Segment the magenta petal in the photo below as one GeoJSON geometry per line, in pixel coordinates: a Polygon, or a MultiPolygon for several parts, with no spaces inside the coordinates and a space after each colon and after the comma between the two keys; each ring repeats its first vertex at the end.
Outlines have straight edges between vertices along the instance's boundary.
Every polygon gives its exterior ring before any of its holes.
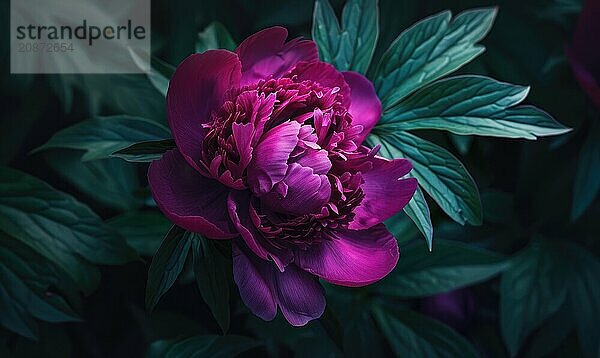
{"type": "Polygon", "coordinates": [[[353,118],[352,125],[363,125],[363,131],[360,133],[355,141],[357,145],[361,144],[381,117],[382,109],[381,103],[376,94],[373,84],[364,76],[356,72],[346,71],[343,75],[348,86],[349,84],[351,101],[349,111],[353,118]]]}
{"type": "Polygon", "coordinates": [[[187,161],[194,165],[200,157],[202,140],[205,134],[202,125],[210,121],[210,112],[218,110],[223,100],[223,96],[227,90],[238,85],[241,77],[241,64],[236,54],[225,50],[210,50],[200,54],[194,54],[186,58],[177,68],[170,81],[166,100],[169,125],[178,148],[187,161]]]}
{"type": "Polygon", "coordinates": [[[331,185],[326,175],[319,174],[315,174],[312,168],[308,167],[304,167],[296,163],[289,164],[288,172],[283,180],[276,185],[274,189],[263,197],[263,201],[268,208],[277,212],[281,212],[296,215],[300,215],[312,213],[318,213],[327,202],[331,195],[331,185]]]}
{"type": "Polygon", "coordinates": [[[255,149],[253,159],[247,171],[248,178],[248,182],[255,193],[262,194],[271,190],[274,184],[280,181],[284,178],[288,167],[287,162],[290,155],[298,143],[298,134],[300,130],[300,123],[293,121],[283,123],[273,128],[266,133],[255,149]]]}
{"type": "Polygon", "coordinates": [[[240,191],[233,191],[229,194],[228,201],[228,207],[230,218],[248,247],[251,249],[254,254],[263,259],[268,260],[269,255],[268,251],[260,244],[258,235],[260,235],[255,228],[249,215],[249,203],[250,197],[249,193],[240,191]]]}
{"type": "Polygon", "coordinates": [[[411,163],[405,159],[397,159],[391,160],[375,157],[372,161],[372,168],[362,173],[362,177],[364,182],[361,187],[365,196],[359,206],[354,209],[355,216],[353,220],[349,225],[349,229],[356,230],[366,229],[372,226],[380,223],[389,218],[404,208],[405,205],[409,202],[417,188],[417,180],[413,178],[399,179],[406,175],[412,168],[411,163]]]}
{"type": "Polygon", "coordinates": [[[246,249],[233,242],[232,247],[234,280],[238,286],[242,300],[253,313],[263,319],[270,321],[275,317],[277,305],[279,306],[285,318],[294,326],[301,326],[323,314],[325,307],[324,291],[315,277],[301,270],[293,264],[286,266],[284,272],[280,272],[273,263],[254,257],[244,251],[246,249]]]}
{"type": "Polygon", "coordinates": [[[233,228],[228,218],[226,204],[229,190],[218,182],[203,176],[196,171],[188,164],[177,150],[172,150],[165,153],[162,158],[151,163],[148,172],[148,181],[154,198],[161,211],[175,224],[189,231],[196,232],[215,239],[226,239],[236,237],[237,233],[233,228]]]}
{"type": "Polygon", "coordinates": [[[323,288],[314,276],[300,269],[295,264],[291,264],[286,267],[284,272],[275,271],[274,276],[276,281],[276,285],[278,301],[279,306],[284,316],[289,323],[295,326],[302,326],[310,321],[319,317],[323,314],[326,304],[323,288]]]}
{"type": "MultiPolygon", "coordinates": [[[[325,87],[332,88],[338,87],[340,92],[347,100],[350,95],[350,87],[346,82],[343,74],[336,70],[334,66],[325,62],[317,61],[319,62],[305,63],[300,63],[291,71],[290,76],[297,76],[299,81],[304,81],[308,80],[313,81],[325,87]]],[[[350,104],[349,100],[346,104],[344,105],[350,104]]]]}
{"type": "Polygon", "coordinates": [[[330,240],[325,240],[319,245],[311,246],[307,251],[299,250],[295,262],[299,267],[332,283],[345,286],[356,287],[367,285],[380,280],[393,270],[399,258],[399,251],[396,238],[381,224],[368,229],[358,231],[342,229],[332,234],[330,240]]]}
{"type": "Polygon", "coordinates": [[[276,296],[272,294],[273,270],[270,263],[245,253],[235,242],[232,242],[233,273],[234,279],[237,285],[243,302],[251,311],[251,312],[264,320],[270,321],[274,318],[277,312],[276,296]]]}
{"type": "Polygon", "coordinates": [[[316,45],[313,41],[296,39],[290,41],[285,43],[288,33],[286,29],[282,27],[272,27],[263,30],[249,37],[242,42],[235,51],[239,56],[242,66],[242,85],[248,85],[270,76],[277,78],[294,67],[298,62],[302,61],[313,62],[318,60],[318,55],[316,45]]]}

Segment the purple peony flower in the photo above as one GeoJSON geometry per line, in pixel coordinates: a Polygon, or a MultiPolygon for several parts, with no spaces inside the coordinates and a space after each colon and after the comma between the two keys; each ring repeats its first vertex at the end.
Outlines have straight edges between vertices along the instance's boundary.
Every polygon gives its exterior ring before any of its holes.
{"type": "Polygon", "coordinates": [[[566,48],[566,52],[574,74],[580,86],[599,109],[600,107],[600,48],[597,37],[600,32],[600,1],[596,0],[586,0],[583,7],[578,20],[571,45],[566,48]]]}
{"type": "Polygon", "coordinates": [[[324,291],[317,278],[336,284],[353,287],[367,285],[384,277],[394,268],[399,257],[398,243],[382,222],[402,209],[412,197],[417,185],[415,178],[402,179],[412,168],[406,159],[387,160],[376,155],[378,150],[365,147],[362,143],[381,115],[381,105],[370,82],[360,74],[353,72],[338,72],[332,65],[319,61],[315,42],[295,39],[286,43],[287,29],[273,26],[250,36],[234,51],[212,50],[190,56],[179,65],[171,80],[167,97],[168,119],[177,147],[150,165],[148,176],[151,190],[159,207],[170,220],[181,227],[213,239],[232,239],[234,278],[244,302],[254,314],[266,320],[274,319],[278,307],[292,325],[302,325],[321,316],[325,307],[324,291]]]}

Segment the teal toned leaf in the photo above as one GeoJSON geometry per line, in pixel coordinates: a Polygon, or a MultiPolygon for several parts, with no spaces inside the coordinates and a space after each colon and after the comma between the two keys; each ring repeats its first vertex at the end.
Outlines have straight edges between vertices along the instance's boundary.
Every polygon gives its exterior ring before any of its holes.
{"type": "Polygon", "coordinates": [[[142,205],[142,200],[134,194],[139,190],[138,178],[136,168],[118,159],[114,158],[81,162],[82,151],[58,149],[45,153],[46,162],[54,171],[66,181],[72,184],[80,191],[97,202],[112,208],[122,211],[134,209],[142,205]]]}
{"type": "Polygon", "coordinates": [[[547,357],[555,353],[557,349],[573,331],[574,325],[567,305],[562,305],[558,312],[553,315],[544,322],[532,337],[527,346],[525,357],[530,358],[538,358],[547,357]]]}
{"type": "Polygon", "coordinates": [[[461,155],[467,155],[471,147],[473,141],[473,137],[469,136],[458,135],[451,133],[450,133],[449,137],[455,147],[461,155]]]}
{"type": "Polygon", "coordinates": [[[580,150],[575,177],[573,200],[571,215],[572,219],[576,219],[582,215],[585,211],[594,201],[600,189],[600,125],[595,124],[580,150]]]}
{"type": "Polygon", "coordinates": [[[169,139],[171,135],[169,129],[152,120],[124,115],[100,117],[83,121],[54,134],[47,143],[34,151],[38,151],[53,148],[64,148],[85,150],[82,161],[107,158],[113,153],[139,142],[169,139]]]}
{"type": "MultiPolygon", "coordinates": [[[[132,48],[128,48],[130,54],[137,67],[146,73],[146,75],[151,84],[164,96],[166,96],[170,78],[175,70],[173,66],[157,58],[153,57],[150,58],[151,67],[148,72],[146,61],[148,60],[141,59],[141,54],[136,53],[132,48]]],[[[143,56],[149,56],[147,53],[143,56]]]]}
{"type": "MultiPolygon", "coordinates": [[[[404,211],[411,219],[425,238],[429,249],[431,251],[433,238],[433,226],[431,220],[429,207],[425,199],[420,187],[418,187],[408,204],[405,206],[404,211]]],[[[391,159],[396,158],[400,155],[389,146],[382,146],[379,153],[383,156],[391,159]]]]}
{"type": "Polygon", "coordinates": [[[176,226],[172,226],[153,258],[148,274],[148,279],[146,289],[146,309],[151,312],[159,300],[172,286],[175,282],[183,269],[188,253],[191,247],[191,237],[194,235],[176,226]]]}
{"type": "Polygon", "coordinates": [[[516,355],[521,345],[531,332],[561,307],[567,295],[568,282],[568,265],[563,256],[563,250],[557,245],[542,241],[536,241],[526,249],[513,258],[510,269],[503,274],[500,287],[500,321],[502,334],[511,354],[516,355]]]}
{"type": "Polygon", "coordinates": [[[385,225],[390,232],[395,236],[398,243],[401,247],[405,243],[410,241],[416,237],[419,231],[417,227],[414,223],[408,216],[405,212],[399,212],[393,216],[385,221],[385,225]]]}
{"type": "Polygon", "coordinates": [[[231,264],[217,249],[213,241],[195,234],[192,245],[194,273],[198,287],[203,299],[209,307],[213,315],[224,333],[228,331],[230,320],[229,293],[229,275],[231,264]]]}
{"type": "Polygon", "coordinates": [[[353,70],[364,74],[368,70],[376,45],[379,29],[378,0],[348,0],[343,10],[341,28],[328,0],[316,0],[313,17],[312,36],[318,47],[319,54],[322,60],[332,64],[340,71],[353,70]]]}
{"type": "Polygon", "coordinates": [[[111,156],[123,159],[130,162],[150,162],[161,158],[164,153],[169,150],[175,148],[175,143],[173,139],[149,141],[135,143],[123,149],[114,152],[111,156]]]}
{"type": "Polygon", "coordinates": [[[123,214],[108,220],[107,224],[122,235],[126,240],[129,246],[133,247],[140,255],[152,257],[160,245],[165,233],[171,228],[171,223],[160,213],[156,211],[135,211],[123,214]]]}
{"type": "Polygon", "coordinates": [[[389,109],[416,90],[456,70],[472,60],[484,51],[484,47],[477,43],[485,37],[492,25],[496,14],[496,8],[483,8],[462,12],[452,19],[450,11],[445,11],[418,22],[403,32],[390,46],[381,59],[375,72],[374,81],[375,87],[385,110],[389,109]]]}
{"type": "Polygon", "coordinates": [[[152,343],[147,353],[146,358],[177,358],[184,357],[207,358],[231,358],[236,356],[259,345],[257,341],[244,336],[234,335],[216,336],[218,335],[199,335],[180,340],[164,341],[157,341],[152,343]]]}
{"type": "Polygon", "coordinates": [[[600,349],[600,332],[597,328],[597,318],[600,317],[600,287],[598,284],[598,274],[600,271],[600,260],[596,257],[579,246],[569,245],[568,249],[562,250],[563,254],[569,252],[570,265],[573,269],[573,276],[566,282],[570,282],[569,298],[571,315],[574,317],[580,342],[587,356],[596,356],[600,349]]]}
{"type": "Polygon", "coordinates": [[[420,188],[418,186],[415,193],[405,208],[404,211],[416,225],[425,238],[427,243],[428,249],[432,251],[433,235],[433,225],[431,221],[430,213],[428,205],[420,188]]]}
{"type": "Polygon", "coordinates": [[[69,289],[68,281],[60,270],[48,261],[25,246],[15,239],[0,233],[0,313],[0,325],[12,331],[29,338],[36,338],[37,325],[33,318],[49,322],[62,322],[79,321],[78,317],[69,306],[63,297],[55,292],[49,292],[50,288],[62,288],[69,289]]]}
{"type": "Polygon", "coordinates": [[[508,262],[501,256],[492,252],[466,245],[458,242],[438,240],[431,253],[422,249],[421,245],[414,243],[402,249],[402,256],[393,272],[378,284],[378,290],[384,294],[399,297],[422,297],[450,291],[487,280],[505,270],[508,266],[508,262]]]}
{"type": "Polygon", "coordinates": [[[419,90],[408,98],[384,113],[379,127],[388,130],[402,130],[431,129],[446,130],[456,134],[516,138],[535,139],[540,136],[557,135],[571,130],[563,126],[546,113],[532,106],[512,107],[524,100],[530,88],[499,82],[490,78],[479,76],[460,76],[437,81],[419,90]]]}
{"type": "Polygon", "coordinates": [[[122,264],[136,258],[135,254],[118,234],[105,225],[93,211],[69,195],[56,190],[43,181],[17,170],[0,167],[0,230],[19,240],[63,269],[85,292],[89,292],[94,288],[98,278],[98,271],[90,264],[107,264],[111,265],[122,264]]]}
{"type": "Polygon", "coordinates": [[[392,132],[376,129],[369,137],[369,143],[373,145],[381,144],[382,153],[389,153],[391,158],[408,158],[414,166],[411,175],[418,179],[419,184],[438,204],[452,219],[461,224],[467,222],[473,225],[480,225],[482,220],[481,204],[477,188],[472,178],[459,160],[446,150],[432,143],[415,136],[407,132],[392,132]]]}
{"type": "Polygon", "coordinates": [[[472,345],[464,338],[446,325],[410,310],[395,310],[379,305],[373,308],[374,317],[391,347],[393,352],[398,356],[431,357],[477,357],[478,355],[472,345]]]}
{"type": "Polygon", "coordinates": [[[209,25],[201,32],[198,35],[195,47],[197,54],[212,49],[226,49],[232,51],[236,48],[236,44],[227,30],[220,22],[214,22],[209,25]]]}

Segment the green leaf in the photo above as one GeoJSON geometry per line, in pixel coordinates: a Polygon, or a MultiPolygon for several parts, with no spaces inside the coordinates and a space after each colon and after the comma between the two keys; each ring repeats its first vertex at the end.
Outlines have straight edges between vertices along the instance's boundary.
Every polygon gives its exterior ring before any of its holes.
{"type": "Polygon", "coordinates": [[[430,212],[428,205],[420,188],[418,187],[408,204],[405,206],[404,211],[416,225],[420,232],[424,235],[429,251],[432,251],[433,237],[433,225],[431,221],[430,212]]]}
{"type": "Polygon", "coordinates": [[[70,183],[87,196],[97,202],[112,208],[122,211],[134,209],[142,205],[142,200],[135,195],[139,187],[136,168],[118,159],[114,158],[81,162],[82,151],[59,149],[45,153],[45,158],[48,165],[64,180],[70,183]]]}
{"type": "Polygon", "coordinates": [[[130,162],[151,162],[155,160],[160,159],[165,152],[176,147],[174,139],[166,139],[162,140],[148,141],[135,143],[123,149],[114,152],[111,156],[123,159],[130,162]]]}
{"type": "Polygon", "coordinates": [[[422,297],[450,291],[484,281],[507,269],[508,263],[503,257],[495,253],[463,244],[458,242],[438,240],[433,248],[432,252],[424,251],[421,246],[415,243],[402,249],[402,256],[393,272],[378,284],[378,291],[384,294],[399,297],[422,297]]]}
{"type": "Polygon", "coordinates": [[[413,165],[411,175],[418,179],[419,184],[438,204],[452,219],[461,224],[467,222],[473,225],[480,225],[482,221],[482,212],[478,189],[472,178],[459,160],[446,150],[432,143],[415,136],[407,132],[392,132],[376,129],[368,138],[370,145],[381,144],[381,149],[385,156],[389,155],[390,159],[403,157],[409,159],[413,165]]]}
{"type": "Polygon", "coordinates": [[[0,233],[0,312],[0,325],[23,336],[30,338],[36,338],[37,326],[33,318],[49,322],[68,322],[80,320],[76,313],[71,309],[63,297],[58,293],[49,291],[57,288],[70,289],[69,281],[59,269],[50,262],[34,252],[15,239],[0,233]]]}
{"type": "Polygon", "coordinates": [[[383,338],[377,329],[376,324],[369,310],[360,311],[357,315],[350,320],[346,320],[344,326],[344,356],[357,358],[370,356],[375,357],[380,357],[384,356],[382,347],[384,346],[383,338]]]}
{"type": "MultiPolygon", "coordinates": [[[[433,237],[433,226],[431,220],[429,207],[419,186],[408,204],[405,206],[404,211],[411,219],[425,238],[429,249],[431,252],[433,237]]],[[[383,156],[392,159],[399,154],[392,150],[390,146],[381,146],[379,153],[383,156]]],[[[413,176],[410,173],[409,176],[413,176]]]]}
{"type": "Polygon", "coordinates": [[[195,46],[196,52],[199,53],[212,49],[226,49],[232,51],[236,48],[236,44],[227,30],[220,22],[213,22],[205,28],[202,32],[198,33],[197,40],[195,46]]]}
{"type": "Polygon", "coordinates": [[[213,241],[195,234],[192,245],[194,274],[198,287],[203,299],[209,307],[213,315],[224,333],[228,332],[230,321],[229,294],[229,273],[231,264],[217,249],[213,241]]]}
{"type": "MultiPolygon", "coordinates": [[[[153,86],[164,96],[166,96],[169,83],[169,79],[176,69],[171,65],[159,59],[152,56],[150,59],[151,63],[150,71],[147,71],[146,63],[147,60],[142,59],[140,54],[136,53],[133,49],[129,48],[128,49],[133,60],[138,67],[145,72],[148,79],[153,86]]],[[[145,56],[149,56],[147,53],[145,56]]]]}
{"type": "Polygon", "coordinates": [[[161,213],[154,211],[133,211],[114,217],[107,221],[107,224],[122,235],[126,240],[129,246],[135,249],[138,254],[151,257],[157,250],[160,245],[165,233],[170,229],[171,223],[161,213]]]}
{"type": "Polygon", "coordinates": [[[449,327],[439,322],[417,313],[409,310],[397,310],[393,311],[389,308],[377,304],[373,309],[374,317],[391,347],[393,352],[398,356],[431,357],[477,357],[478,355],[472,345],[464,338],[449,327]]]}
{"type": "Polygon", "coordinates": [[[563,256],[564,251],[557,245],[544,241],[534,241],[529,247],[514,257],[510,269],[503,274],[500,287],[500,318],[501,330],[506,344],[512,356],[517,354],[521,345],[531,332],[561,307],[567,295],[569,265],[563,256]]]}
{"type": "Polygon", "coordinates": [[[52,148],[62,148],[77,149],[86,151],[82,158],[83,161],[108,158],[113,153],[139,142],[169,139],[171,135],[169,129],[152,120],[124,115],[100,117],[83,121],[54,134],[46,144],[34,150],[35,152],[52,148]]]}
{"type": "Polygon", "coordinates": [[[368,69],[377,43],[379,28],[378,0],[349,0],[344,7],[342,15],[342,23],[341,28],[328,0],[316,0],[314,9],[312,31],[313,40],[317,43],[319,54],[322,60],[332,64],[340,71],[353,70],[364,74],[368,69]]]}
{"type": "Polygon", "coordinates": [[[487,77],[469,75],[449,78],[435,82],[419,90],[408,98],[384,113],[378,128],[391,131],[396,130],[437,129],[463,135],[474,135],[513,138],[535,139],[541,136],[555,135],[567,132],[571,130],[563,126],[546,113],[532,106],[512,107],[520,103],[527,95],[530,88],[500,82],[487,77]]]}
{"type": "Polygon", "coordinates": [[[473,137],[469,136],[458,135],[451,133],[450,133],[449,137],[455,147],[461,155],[467,155],[471,147],[473,141],[473,137]]]}
{"type": "Polygon", "coordinates": [[[258,342],[247,337],[236,335],[227,335],[223,336],[211,335],[199,335],[176,341],[157,341],[152,343],[146,355],[147,358],[179,358],[184,357],[207,358],[229,358],[234,357],[246,351],[259,346],[258,342]]]}
{"type": "Polygon", "coordinates": [[[600,189],[600,125],[594,123],[592,128],[580,151],[577,166],[575,177],[573,200],[571,215],[573,220],[579,218],[594,201],[600,189]]]}
{"type": "Polygon", "coordinates": [[[118,234],[105,225],[93,211],[69,195],[56,190],[43,181],[22,172],[10,168],[0,167],[0,230],[19,240],[63,269],[85,292],[89,292],[94,288],[98,278],[98,272],[92,264],[106,264],[113,265],[126,263],[136,258],[135,253],[129,248],[118,234]]]}
{"type": "Polygon", "coordinates": [[[600,350],[600,332],[597,328],[597,318],[600,317],[600,287],[598,284],[598,274],[600,271],[600,260],[591,253],[580,247],[572,244],[566,249],[562,250],[563,255],[568,252],[569,261],[569,265],[573,270],[573,274],[567,282],[570,284],[568,297],[569,297],[571,317],[574,317],[580,341],[583,348],[587,355],[591,357],[596,356],[600,350]]]}
{"type": "Polygon", "coordinates": [[[389,109],[414,91],[456,70],[472,60],[483,52],[485,48],[477,43],[486,36],[492,25],[497,12],[497,8],[483,8],[462,12],[451,20],[451,11],[445,11],[425,19],[415,24],[400,34],[383,55],[375,71],[374,84],[383,106],[384,110],[389,109]]]}
{"type": "Polygon", "coordinates": [[[173,285],[183,269],[187,256],[191,246],[191,238],[194,234],[188,232],[176,226],[172,226],[153,258],[149,269],[148,278],[146,289],[146,307],[148,311],[152,311],[159,300],[173,285]]]}
{"type": "Polygon", "coordinates": [[[393,216],[385,221],[385,225],[390,232],[395,236],[398,243],[401,247],[405,243],[410,241],[415,238],[419,230],[412,220],[407,216],[405,212],[399,212],[393,216]]]}

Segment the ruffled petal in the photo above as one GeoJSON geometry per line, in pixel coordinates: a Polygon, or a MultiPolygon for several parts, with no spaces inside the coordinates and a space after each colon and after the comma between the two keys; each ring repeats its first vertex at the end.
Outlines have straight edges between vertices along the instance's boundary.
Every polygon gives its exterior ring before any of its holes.
{"type": "Polygon", "coordinates": [[[228,201],[228,208],[230,217],[234,225],[237,229],[245,243],[251,249],[254,254],[263,259],[267,260],[269,255],[268,251],[261,245],[259,235],[260,235],[255,228],[249,215],[249,205],[250,197],[249,193],[238,191],[233,191],[229,194],[228,201]]]}
{"type": "Polygon", "coordinates": [[[326,304],[323,289],[315,277],[301,270],[293,264],[288,265],[284,272],[280,272],[273,263],[253,257],[237,244],[233,242],[233,264],[234,280],[238,286],[242,300],[253,313],[265,320],[270,321],[275,317],[278,305],[289,324],[296,326],[302,326],[311,320],[318,318],[323,314],[326,304]]]}
{"type": "Polygon", "coordinates": [[[336,69],[333,65],[325,62],[317,61],[319,62],[306,62],[300,63],[290,72],[289,76],[297,76],[297,80],[302,81],[310,80],[323,86],[323,87],[334,88],[339,88],[338,92],[348,101],[341,104],[347,105],[350,104],[350,99],[351,95],[349,86],[346,82],[343,74],[336,69]]]}
{"type": "Polygon", "coordinates": [[[273,190],[262,197],[263,203],[270,209],[276,212],[281,212],[296,215],[300,215],[320,212],[322,207],[327,203],[331,195],[331,185],[326,175],[314,173],[313,169],[309,167],[304,167],[297,163],[291,163],[285,177],[282,181],[276,184],[273,190]]]}
{"type": "Polygon", "coordinates": [[[368,135],[372,129],[376,124],[381,116],[382,112],[381,102],[377,96],[373,85],[366,77],[356,72],[347,71],[342,73],[350,89],[350,102],[349,112],[353,118],[352,125],[363,125],[363,131],[359,134],[355,140],[356,144],[360,145],[368,135]]]}
{"type": "Polygon", "coordinates": [[[296,256],[295,263],[304,270],[332,283],[345,286],[356,287],[367,285],[380,280],[393,270],[399,258],[399,251],[396,238],[381,224],[368,229],[358,231],[342,229],[329,235],[330,237],[319,245],[315,245],[306,250],[299,250],[296,256]]]}
{"type": "Polygon", "coordinates": [[[154,198],[161,211],[175,224],[189,231],[196,232],[215,239],[225,239],[232,238],[238,235],[233,228],[229,219],[226,203],[229,190],[217,181],[202,176],[186,162],[178,150],[172,150],[165,153],[162,158],[151,163],[148,172],[148,181],[154,198]]]}
{"type": "Polygon", "coordinates": [[[210,121],[211,111],[216,111],[222,103],[224,94],[228,89],[238,86],[241,76],[241,64],[236,54],[225,50],[210,50],[200,54],[194,54],[186,58],[177,68],[170,80],[166,100],[169,125],[178,148],[184,157],[195,168],[201,154],[201,146],[205,133],[202,125],[210,121]]]}
{"type": "Polygon", "coordinates": [[[288,166],[287,163],[290,155],[298,143],[298,135],[300,128],[300,123],[293,121],[280,124],[267,132],[255,148],[253,159],[247,171],[248,178],[248,182],[254,193],[259,194],[263,194],[271,190],[274,184],[280,181],[285,177],[288,166]]]}
{"type": "Polygon", "coordinates": [[[288,33],[286,29],[282,27],[272,27],[263,30],[249,37],[242,42],[235,51],[238,55],[242,64],[242,85],[248,85],[270,76],[277,78],[294,67],[300,61],[313,62],[318,60],[318,54],[316,45],[313,41],[307,40],[295,39],[285,43],[288,33]]]}
{"type": "Polygon", "coordinates": [[[389,218],[404,208],[405,205],[409,202],[417,188],[417,180],[414,178],[400,179],[407,174],[412,168],[411,163],[405,159],[399,159],[389,160],[378,157],[372,158],[372,168],[362,173],[362,177],[364,181],[361,187],[365,196],[359,205],[354,210],[355,217],[348,227],[353,230],[359,230],[366,229],[380,223],[389,218]]]}

